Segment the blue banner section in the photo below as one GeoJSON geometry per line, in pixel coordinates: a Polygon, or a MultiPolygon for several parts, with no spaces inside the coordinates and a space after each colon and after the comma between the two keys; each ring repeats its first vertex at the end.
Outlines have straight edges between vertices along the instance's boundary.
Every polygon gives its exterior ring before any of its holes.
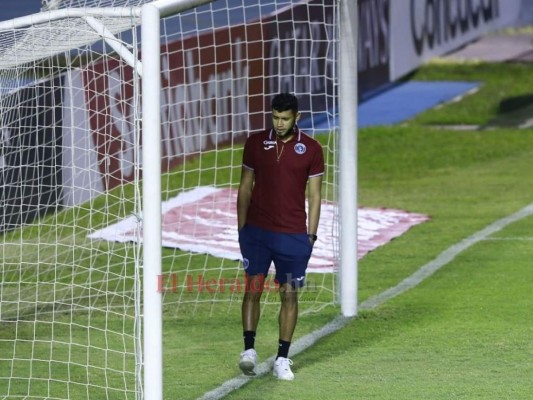
{"type": "MultiPolygon", "coordinates": [[[[432,82],[411,81],[394,86],[368,99],[358,106],[358,127],[362,128],[380,125],[389,125],[403,122],[414,117],[418,114],[437,105],[448,102],[477,88],[481,84],[474,82],[450,82],[446,81],[432,82]]],[[[318,131],[329,131],[332,126],[339,127],[339,122],[337,118],[332,122],[330,114],[322,114],[313,120],[309,119],[300,122],[299,126],[303,129],[313,128],[318,131]]]]}
{"type": "Polygon", "coordinates": [[[424,82],[414,81],[400,84],[381,94],[371,98],[359,106],[359,126],[363,127],[379,125],[387,125],[399,123],[411,118],[428,109],[449,101],[470,91],[478,87],[480,83],[464,82],[449,82],[445,81],[433,82],[424,82]]]}

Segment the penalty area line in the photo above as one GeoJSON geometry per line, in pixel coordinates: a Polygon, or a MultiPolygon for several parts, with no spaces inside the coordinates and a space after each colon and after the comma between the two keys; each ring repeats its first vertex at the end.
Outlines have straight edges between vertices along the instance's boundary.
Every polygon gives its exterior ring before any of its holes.
{"type": "MultiPolygon", "coordinates": [[[[435,259],[424,265],[397,285],[388,289],[381,293],[366,300],[359,305],[359,310],[370,310],[403,293],[419,284],[455,258],[459,254],[480,241],[485,240],[491,235],[499,231],[508,225],[520,220],[533,214],[533,203],[515,213],[494,222],[486,227],[445,250],[435,259]]],[[[256,367],[257,376],[251,377],[242,375],[227,381],[218,387],[204,394],[199,400],[218,400],[243,386],[252,379],[271,373],[272,366],[275,356],[271,356],[256,367]]],[[[341,329],[355,318],[338,316],[323,327],[297,340],[291,347],[290,355],[294,356],[309,348],[322,338],[341,329]]]]}

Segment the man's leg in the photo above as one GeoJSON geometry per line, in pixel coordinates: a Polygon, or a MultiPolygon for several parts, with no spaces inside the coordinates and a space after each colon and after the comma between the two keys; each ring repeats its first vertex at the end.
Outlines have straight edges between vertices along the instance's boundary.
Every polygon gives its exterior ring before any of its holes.
{"type": "MultiPolygon", "coordinates": [[[[279,339],[290,343],[296,326],[298,315],[298,293],[297,288],[295,288],[289,283],[280,284],[279,293],[280,291],[281,306],[279,316],[279,339]]],[[[287,355],[283,356],[287,358],[287,355]]]]}
{"type": "Polygon", "coordinates": [[[267,245],[265,245],[264,231],[259,228],[253,226],[245,225],[239,232],[239,243],[243,259],[242,263],[245,273],[245,278],[244,293],[241,311],[245,351],[254,349],[254,345],[256,330],[259,322],[260,314],[260,301],[264,286],[266,276],[272,261],[270,251],[267,245]]]}
{"type": "Polygon", "coordinates": [[[260,317],[260,301],[264,285],[264,275],[256,275],[258,276],[246,277],[245,291],[242,306],[242,319],[243,331],[251,331],[256,332],[260,317]]]}
{"type": "Polygon", "coordinates": [[[304,286],[305,282],[305,276],[308,262],[311,254],[312,248],[306,233],[300,234],[280,234],[281,237],[276,241],[277,246],[274,258],[274,263],[276,267],[276,279],[280,286],[280,292],[281,306],[279,316],[279,340],[277,356],[274,364],[273,373],[276,378],[283,380],[294,380],[294,375],[291,369],[292,361],[288,358],[289,350],[297,322],[298,316],[298,300],[299,288],[304,286]]]}
{"type": "Polygon", "coordinates": [[[294,331],[296,326],[298,315],[298,291],[289,283],[280,284],[280,292],[281,306],[279,316],[279,346],[273,372],[278,379],[287,380],[294,380],[294,375],[290,368],[292,361],[288,358],[288,354],[294,331]]]}
{"type": "Polygon", "coordinates": [[[244,344],[244,350],[241,355],[239,366],[245,375],[255,375],[255,367],[257,360],[257,354],[254,349],[255,345],[255,336],[260,317],[260,301],[264,285],[264,275],[259,275],[250,277],[247,275],[242,305],[242,320],[244,344]]]}

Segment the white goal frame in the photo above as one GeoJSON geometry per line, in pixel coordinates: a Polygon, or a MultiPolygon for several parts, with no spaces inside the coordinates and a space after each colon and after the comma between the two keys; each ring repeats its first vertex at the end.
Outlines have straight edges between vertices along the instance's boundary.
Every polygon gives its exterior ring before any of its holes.
{"type": "MultiPolygon", "coordinates": [[[[340,244],[340,260],[339,273],[341,313],[348,318],[357,315],[357,114],[357,74],[353,73],[357,60],[357,1],[339,0],[339,19],[340,27],[339,66],[340,80],[339,91],[340,121],[339,162],[340,244]]],[[[143,96],[142,101],[144,136],[151,138],[143,144],[143,165],[145,188],[143,193],[144,247],[144,288],[157,287],[157,280],[161,273],[161,197],[153,193],[161,194],[161,176],[157,161],[161,159],[161,147],[156,144],[161,142],[159,103],[160,79],[159,28],[159,18],[176,12],[182,7],[192,7],[209,2],[204,0],[161,0],[143,6],[141,11],[142,45],[142,54],[150,54],[143,63],[143,96]]],[[[163,354],[162,343],[162,295],[156,291],[144,290],[144,364],[145,368],[144,391],[148,399],[162,399],[163,386],[162,377],[163,354]]]]}
{"type": "MultiPolygon", "coordinates": [[[[143,138],[142,156],[143,186],[150,189],[142,192],[143,206],[142,214],[143,226],[143,346],[142,357],[143,381],[141,397],[152,400],[163,399],[162,293],[157,289],[162,272],[161,203],[161,106],[160,95],[161,87],[160,19],[188,9],[212,2],[212,0],[157,0],[138,7],[59,9],[0,23],[0,30],[13,29],[56,19],[79,17],[84,19],[142,79],[142,116],[143,138]],[[113,34],[92,16],[135,17],[141,19],[141,49],[143,61],[137,60],[134,54],[114,40],[113,34]]],[[[341,313],[348,318],[357,315],[357,111],[357,76],[353,69],[357,62],[357,41],[358,17],[356,0],[337,0],[339,14],[337,18],[339,33],[338,55],[340,126],[338,152],[339,164],[338,168],[339,178],[338,190],[340,234],[338,275],[340,294],[341,313]]]]}
{"type": "MultiPolygon", "coordinates": [[[[204,0],[162,0],[142,6],[141,14],[142,35],[142,53],[151,55],[143,61],[143,97],[142,101],[144,136],[151,138],[143,144],[143,168],[145,185],[151,188],[150,193],[144,192],[144,279],[144,365],[145,369],[144,388],[146,399],[162,399],[162,295],[155,290],[157,286],[157,278],[161,273],[161,199],[159,195],[161,191],[160,171],[158,161],[161,156],[160,146],[155,145],[161,141],[159,113],[160,70],[159,37],[158,21],[163,16],[172,14],[183,8],[193,7],[209,2],[204,0]]],[[[339,25],[340,29],[339,80],[340,130],[339,155],[340,251],[339,279],[341,311],[343,316],[352,317],[357,314],[357,244],[357,201],[357,75],[353,71],[353,65],[357,65],[357,1],[339,0],[339,25]]]]}

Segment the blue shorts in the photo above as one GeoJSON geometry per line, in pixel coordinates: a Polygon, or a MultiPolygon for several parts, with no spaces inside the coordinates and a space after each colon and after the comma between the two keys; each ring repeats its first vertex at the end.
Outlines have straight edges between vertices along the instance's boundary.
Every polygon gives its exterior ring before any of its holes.
{"type": "Polygon", "coordinates": [[[262,229],[258,227],[246,224],[239,232],[239,243],[243,259],[243,266],[247,276],[256,276],[260,275],[266,278],[271,264],[273,262],[276,270],[275,277],[276,282],[280,284],[290,283],[294,287],[303,287],[305,280],[305,275],[306,271],[313,247],[310,242],[307,233],[298,233],[300,234],[274,232],[262,229]]]}

